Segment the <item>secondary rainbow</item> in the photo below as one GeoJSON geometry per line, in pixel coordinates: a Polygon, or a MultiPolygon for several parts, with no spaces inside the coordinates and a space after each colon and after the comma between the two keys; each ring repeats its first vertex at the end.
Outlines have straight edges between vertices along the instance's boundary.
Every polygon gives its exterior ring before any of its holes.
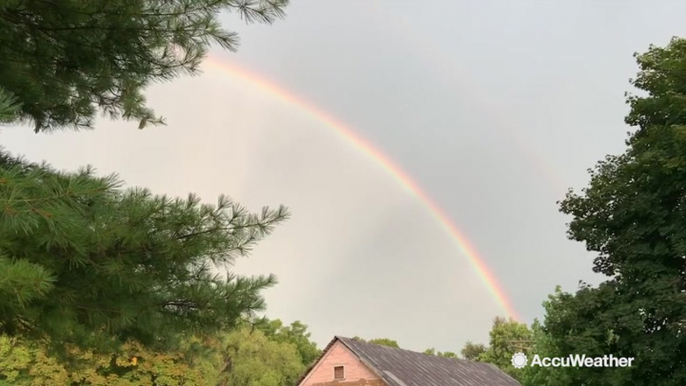
{"type": "Polygon", "coordinates": [[[386,155],[367,140],[346,125],[320,109],[269,80],[244,68],[215,57],[210,57],[205,63],[227,74],[249,82],[254,86],[305,112],[320,122],[333,129],[339,135],[351,143],[378,164],[397,180],[406,190],[418,198],[431,214],[451,236],[464,256],[469,260],[470,264],[496,302],[509,317],[518,319],[518,315],[500,284],[464,234],[432,198],[420,188],[416,182],[386,155]]]}
{"type": "MultiPolygon", "coordinates": [[[[506,117],[501,114],[509,110],[485,92],[485,88],[476,82],[474,77],[453,55],[454,53],[444,47],[436,40],[427,35],[420,29],[414,27],[412,22],[395,13],[392,8],[384,7],[377,1],[371,1],[372,9],[392,27],[397,29],[397,34],[403,38],[419,55],[436,73],[442,75],[447,82],[468,91],[471,100],[486,108],[502,133],[508,136],[513,142],[514,148],[538,170],[558,197],[566,195],[568,184],[561,179],[561,173],[554,169],[551,157],[545,155],[541,148],[535,146],[522,130],[517,130],[516,117],[506,117]]],[[[520,120],[520,125],[525,122],[520,120]]]]}

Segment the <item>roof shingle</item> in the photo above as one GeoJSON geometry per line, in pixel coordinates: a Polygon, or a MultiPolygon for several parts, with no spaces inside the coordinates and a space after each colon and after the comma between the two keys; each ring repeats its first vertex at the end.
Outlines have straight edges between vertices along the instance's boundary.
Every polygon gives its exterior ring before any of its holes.
{"type": "Polygon", "coordinates": [[[379,374],[389,386],[521,386],[520,383],[491,364],[466,360],[434,356],[401,349],[363,342],[343,337],[336,337],[334,341],[338,340],[346,346],[373,370],[379,374]]]}

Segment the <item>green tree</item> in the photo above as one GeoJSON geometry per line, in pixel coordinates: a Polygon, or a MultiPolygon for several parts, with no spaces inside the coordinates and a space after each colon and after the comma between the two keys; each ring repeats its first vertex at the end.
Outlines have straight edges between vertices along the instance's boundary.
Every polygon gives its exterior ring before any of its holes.
{"type": "Polygon", "coordinates": [[[295,384],[306,368],[302,361],[295,344],[286,342],[279,342],[271,340],[258,329],[242,328],[229,334],[222,340],[223,344],[220,354],[223,364],[220,369],[221,373],[218,384],[220,386],[291,386],[295,384]]]}
{"type": "Polygon", "coordinates": [[[0,87],[15,95],[21,103],[21,118],[32,121],[36,132],[65,127],[80,129],[93,127],[93,120],[99,110],[113,118],[136,119],[141,129],[148,123],[155,124],[164,122],[146,104],[142,91],[152,82],[167,81],[184,73],[195,74],[210,45],[215,43],[226,49],[234,50],[238,42],[238,35],[222,28],[218,17],[222,11],[237,12],[248,22],[271,22],[283,16],[288,0],[65,0],[58,1],[4,0],[0,8],[0,87]]]}
{"type": "Polygon", "coordinates": [[[0,87],[0,124],[6,124],[14,122],[18,117],[20,113],[20,108],[21,106],[18,102],[16,97],[12,94],[0,87]]]}
{"type": "Polygon", "coordinates": [[[132,338],[150,347],[173,346],[176,337],[212,333],[233,328],[240,319],[264,308],[261,291],[277,282],[274,276],[243,277],[228,273],[223,277],[212,272],[232,263],[235,259],[248,253],[251,247],[289,215],[284,207],[274,210],[264,209],[260,215],[252,214],[226,197],[220,197],[216,206],[204,204],[194,194],[183,200],[153,195],[145,189],[120,189],[121,182],[115,176],[97,177],[87,168],[77,173],[56,172],[46,165],[35,165],[3,155],[0,160],[0,332],[9,335],[51,339],[57,347],[70,342],[85,347],[102,347],[109,350],[132,338]]]}
{"type": "Polygon", "coordinates": [[[430,355],[436,355],[436,351],[435,348],[429,348],[425,350],[424,349],[423,354],[430,355]]]}
{"type": "Polygon", "coordinates": [[[526,324],[518,322],[512,318],[508,319],[500,317],[495,317],[490,334],[489,345],[485,352],[478,357],[480,361],[491,363],[515,378],[519,377],[519,372],[512,366],[511,361],[513,354],[520,351],[527,352],[527,347],[531,339],[531,332],[526,324]]]}
{"type": "Polygon", "coordinates": [[[385,338],[378,338],[367,340],[364,339],[358,336],[356,336],[352,338],[352,339],[363,342],[374,344],[381,345],[394,348],[400,348],[400,347],[397,342],[397,341],[391,339],[385,338]]]}
{"type": "Polygon", "coordinates": [[[539,385],[574,385],[582,383],[596,385],[656,385],[673,386],[686,384],[686,250],[686,40],[675,38],[664,48],[651,46],[647,52],[637,56],[640,72],[632,84],[645,93],[641,96],[628,96],[628,102],[632,108],[625,121],[636,128],[627,141],[627,150],[621,155],[607,157],[592,170],[589,186],[578,195],[571,191],[561,203],[561,212],[573,216],[569,226],[569,238],[585,243],[588,250],[597,253],[593,270],[609,277],[596,288],[585,284],[574,294],[558,292],[549,301],[539,340],[551,351],[564,355],[575,353],[636,358],[631,368],[609,369],[584,368],[566,371],[564,382],[528,383],[539,385]]]}
{"type": "Polygon", "coordinates": [[[686,105],[683,74],[686,61],[686,39],[674,37],[666,47],[650,46],[647,52],[640,54],[636,53],[635,57],[640,70],[635,79],[631,80],[632,85],[642,91],[641,95],[628,95],[627,102],[630,106],[630,111],[625,119],[626,123],[638,129],[632,140],[639,140],[648,129],[668,128],[676,125],[680,126],[686,124],[686,105]]]}
{"type": "Polygon", "coordinates": [[[485,345],[481,344],[476,344],[470,341],[467,341],[461,351],[461,354],[464,359],[473,360],[478,360],[481,355],[485,353],[487,349],[485,345]]]}
{"type": "Polygon", "coordinates": [[[6,336],[0,334],[0,386],[11,385],[24,386],[33,385],[69,385],[70,381],[69,374],[61,363],[48,355],[39,347],[29,345],[19,339],[6,336]]]}
{"type": "Polygon", "coordinates": [[[459,357],[455,353],[447,351],[448,352],[443,352],[437,351],[433,348],[430,348],[423,351],[423,354],[436,356],[449,358],[453,358],[457,359],[459,357]]]}
{"type": "Polygon", "coordinates": [[[157,352],[146,349],[135,343],[124,344],[121,355],[99,354],[86,350],[73,349],[71,354],[76,359],[75,363],[68,364],[51,355],[45,346],[0,335],[0,385],[35,386],[70,385],[109,385],[132,386],[157,385],[216,385],[219,366],[218,356],[189,359],[191,341],[186,341],[179,351],[171,352],[157,352]]]}
{"type": "MultiPolygon", "coordinates": [[[[593,315],[588,313],[593,311],[597,304],[603,303],[606,305],[612,302],[614,298],[609,292],[600,296],[588,288],[579,291],[576,295],[564,292],[558,287],[543,305],[546,312],[545,323],[535,321],[532,327],[532,343],[530,352],[543,357],[565,357],[578,354],[590,357],[600,357],[613,353],[615,336],[605,323],[596,321],[596,328],[585,328],[576,331],[578,325],[576,320],[583,313],[585,318],[593,319],[593,315]]],[[[633,385],[627,369],[580,368],[527,366],[520,371],[520,380],[524,386],[584,385],[633,385]]]]}
{"type": "Polygon", "coordinates": [[[307,330],[307,326],[299,321],[295,321],[288,326],[283,325],[283,323],[280,319],[270,320],[265,318],[254,324],[271,340],[282,343],[291,343],[295,345],[304,365],[309,366],[318,358],[321,353],[316,344],[310,340],[311,335],[307,330]]]}
{"type": "Polygon", "coordinates": [[[368,341],[368,343],[376,344],[394,348],[400,348],[399,344],[394,340],[386,338],[376,338],[368,341]]]}

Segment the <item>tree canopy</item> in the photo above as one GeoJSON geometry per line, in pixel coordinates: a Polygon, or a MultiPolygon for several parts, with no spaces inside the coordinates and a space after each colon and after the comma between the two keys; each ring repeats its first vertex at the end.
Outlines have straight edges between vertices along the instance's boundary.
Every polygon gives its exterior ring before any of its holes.
{"type": "Polygon", "coordinates": [[[447,351],[449,352],[444,352],[436,351],[435,348],[429,348],[424,351],[423,350],[423,354],[436,356],[450,358],[458,358],[457,354],[447,351]]]}
{"type": "Polygon", "coordinates": [[[219,369],[216,357],[199,357],[191,358],[193,341],[188,340],[176,351],[158,351],[147,349],[134,342],[128,342],[123,346],[120,354],[115,356],[109,353],[99,353],[88,350],[73,349],[70,353],[74,360],[67,363],[52,355],[45,346],[6,336],[0,336],[0,385],[33,386],[69,385],[73,386],[90,385],[111,385],[132,386],[155,385],[216,385],[219,369]]]}
{"type": "Polygon", "coordinates": [[[356,336],[351,339],[373,344],[381,345],[394,348],[400,348],[399,344],[394,340],[387,338],[376,338],[368,340],[366,340],[358,336],[356,336]]]}
{"type": "Polygon", "coordinates": [[[385,338],[376,338],[368,341],[368,343],[376,344],[394,348],[398,348],[400,347],[397,341],[391,339],[385,338]]]}
{"type": "Polygon", "coordinates": [[[277,282],[274,276],[243,277],[231,274],[218,275],[212,272],[249,253],[251,247],[289,215],[285,208],[265,209],[259,214],[254,214],[222,195],[215,206],[204,204],[192,194],[186,199],[157,196],[142,188],[120,189],[121,182],[116,176],[96,177],[92,169],[86,168],[76,173],[58,172],[45,165],[37,165],[3,155],[0,159],[0,311],[0,332],[37,338],[51,337],[55,342],[71,342],[78,345],[103,345],[134,339],[147,345],[170,344],[176,334],[213,332],[232,329],[240,319],[265,308],[260,292],[277,282]]]}
{"type": "Polygon", "coordinates": [[[518,322],[513,319],[508,319],[500,317],[495,317],[492,328],[489,334],[490,338],[488,347],[478,358],[479,361],[487,362],[495,365],[515,378],[519,378],[519,374],[516,369],[512,366],[511,361],[513,354],[521,351],[525,351],[524,346],[529,344],[531,337],[531,332],[526,324],[518,322]]]}
{"type": "Polygon", "coordinates": [[[460,352],[464,359],[473,360],[478,360],[481,356],[487,349],[484,344],[478,344],[468,341],[464,346],[460,352]]]}
{"type": "Polygon", "coordinates": [[[306,368],[298,351],[296,344],[287,342],[272,340],[258,329],[242,328],[226,335],[222,340],[223,346],[219,353],[224,363],[221,368],[218,386],[258,385],[263,386],[291,386],[295,384],[306,368]]]}
{"type": "Polygon", "coordinates": [[[605,385],[656,385],[673,386],[686,384],[686,103],[686,40],[675,37],[667,47],[651,47],[647,52],[636,56],[640,71],[632,84],[644,93],[640,96],[629,95],[627,101],[632,108],[625,121],[637,129],[629,136],[624,154],[606,157],[591,172],[590,185],[579,194],[570,192],[561,204],[561,212],[573,216],[569,226],[569,238],[584,243],[588,250],[597,253],[593,270],[606,276],[607,280],[596,287],[585,284],[574,294],[558,291],[546,304],[546,316],[536,335],[536,344],[549,352],[562,356],[579,353],[636,358],[632,367],[611,369],[584,368],[562,371],[552,375],[542,371],[526,383],[534,385],[584,384],[605,385]]]}
{"type": "Polygon", "coordinates": [[[177,349],[160,351],[149,349],[135,342],[126,342],[118,354],[94,352],[90,350],[72,349],[71,356],[75,359],[69,363],[59,360],[43,345],[17,338],[0,335],[0,385],[35,386],[69,385],[74,386],[99,385],[141,386],[158,385],[200,385],[223,386],[257,385],[262,386],[293,386],[305,369],[294,343],[276,341],[266,336],[261,330],[244,325],[234,330],[203,339],[192,337],[185,339],[177,349]]]}
{"type": "Polygon", "coordinates": [[[220,12],[238,13],[245,21],[270,23],[283,16],[288,0],[74,0],[49,1],[29,0],[5,0],[0,7],[0,87],[21,101],[20,119],[33,122],[36,132],[60,128],[91,129],[98,110],[109,117],[139,120],[139,129],[149,124],[164,123],[146,104],[143,91],[150,83],[167,81],[183,74],[194,74],[212,43],[233,51],[238,43],[238,35],[223,28],[219,20],[220,12]]]}
{"type": "Polygon", "coordinates": [[[284,325],[280,319],[270,320],[264,318],[254,324],[265,336],[271,340],[282,343],[289,343],[294,344],[304,366],[309,366],[317,359],[321,353],[316,344],[310,340],[311,335],[307,330],[308,326],[299,321],[295,321],[289,325],[284,325]]]}

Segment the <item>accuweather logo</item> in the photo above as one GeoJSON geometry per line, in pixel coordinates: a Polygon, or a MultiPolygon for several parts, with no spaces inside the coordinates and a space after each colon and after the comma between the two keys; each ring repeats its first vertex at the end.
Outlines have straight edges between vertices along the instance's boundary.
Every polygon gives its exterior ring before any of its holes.
{"type": "Polygon", "coordinates": [[[520,369],[526,366],[528,361],[528,360],[527,356],[523,353],[519,352],[520,353],[515,353],[512,357],[511,361],[513,366],[518,369],[520,369]]]}
{"type": "Polygon", "coordinates": [[[523,353],[519,352],[513,355],[511,360],[513,367],[519,369],[523,368],[529,364],[530,366],[551,367],[631,367],[634,360],[634,357],[615,357],[612,355],[605,355],[601,357],[589,357],[577,354],[566,357],[541,357],[535,354],[530,363],[527,356],[523,353]]]}

